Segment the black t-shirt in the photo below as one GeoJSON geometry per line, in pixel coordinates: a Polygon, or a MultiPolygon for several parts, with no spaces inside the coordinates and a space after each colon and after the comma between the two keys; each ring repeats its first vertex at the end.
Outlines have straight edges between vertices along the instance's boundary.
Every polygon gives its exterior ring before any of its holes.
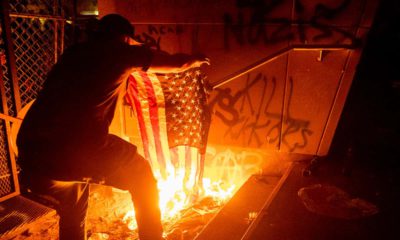
{"type": "Polygon", "coordinates": [[[93,145],[97,146],[103,142],[108,133],[108,128],[112,120],[118,98],[119,90],[123,87],[126,80],[131,72],[137,70],[147,70],[151,63],[153,55],[150,49],[139,46],[131,46],[121,43],[97,41],[80,44],[70,48],[64,53],[49,73],[46,81],[37,99],[28,112],[22,124],[17,140],[19,149],[31,149],[33,144],[40,147],[46,146],[50,148],[61,149],[65,146],[74,147],[93,145]]]}

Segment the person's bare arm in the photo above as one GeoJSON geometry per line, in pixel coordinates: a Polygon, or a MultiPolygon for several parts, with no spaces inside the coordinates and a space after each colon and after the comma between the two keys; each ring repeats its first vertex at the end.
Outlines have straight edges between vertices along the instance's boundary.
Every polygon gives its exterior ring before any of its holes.
{"type": "Polygon", "coordinates": [[[194,67],[199,67],[203,64],[210,64],[209,59],[202,55],[175,54],[171,55],[163,52],[154,52],[153,60],[148,70],[149,72],[160,73],[182,72],[194,67]]]}

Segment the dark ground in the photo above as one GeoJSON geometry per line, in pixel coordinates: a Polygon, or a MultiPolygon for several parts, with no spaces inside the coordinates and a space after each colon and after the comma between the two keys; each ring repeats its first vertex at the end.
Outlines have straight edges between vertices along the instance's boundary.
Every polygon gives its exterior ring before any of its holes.
{"type": "Polygon", "coordinates": [[[350,92],[328,158],[319,160],[319,168],[312,176],[306,177],[302,176],[303,165],[297,165],[269,208],[268,213],[262,220],[253,235],[253,239],[262,239],[279,240],[288,239],[292,240],[299,239],[315,240],[324,239],[400,239],[400,62],[400,0],[382,0],[369,36],[350,92]],[[340,220],[315,214],[306,210],[296,193],[300,188],[316,183],[330,184],[341,188],[352,196],[362,198],[378,206],[380,211],[376,215],[355,220],[340,220]]]}
{"type": "Polygon", "coordinates": [[[307,177],[302,176],[302,170],[306,164],[296,163],[291,173],[254,231],[250,238],[252,240],[342,240],[391,239],[400,239],[399,219],[400,209],[399,205],[400,201],[400,197],[399,184],[388,174],[375,173],[363,168],[355,168],[350,177],[341,174],[341,164],[335,161],[329,161],[321,165],[316,175],[307,177]],[[375,205],[379,208],[379,212],[375,215],[353,219],[337,218],[314,213],[306,209],[298,195],[298,189],[311,186],[315,184],[332,185],[341,189],[348,193],[354,198],[361,198],[375,205]]]}

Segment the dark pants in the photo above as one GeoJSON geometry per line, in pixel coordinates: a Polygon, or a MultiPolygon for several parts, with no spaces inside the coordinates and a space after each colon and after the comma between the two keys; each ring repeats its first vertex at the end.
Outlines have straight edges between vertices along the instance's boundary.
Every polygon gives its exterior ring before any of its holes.
{"type": "MultiPolygon", "coordinates": [[[[87,173],[79,179],[75,177],[70,179],[68,172],[60,177],[61,181],[51,177],[43,176],[43,173],[39,174],[26,171],[22,181],[32,193],[46,197],[50,197],[55,203],[56,209],[60,216],[60,240],[82,240],[86,239],[86,235],[85,222],[88,204],[89,190],[89,184],[81,181],[84,177],[101,177],[105,184],[119,189],[128,190],[131,194],[134,205],[140,240],[156,240],[161,239],[162,229],[158,204],[158,192],[156,182],[149,164],[143,157],[136,153],[136,149],[130,144],[114,136],[110,135],[110,141],[93,155],[87,156],[95,165],[91,163],[76,161],[77,166],[84,166],[87,173]]],[[[81,168],[75,172],[84,172],[81,168]]]]}

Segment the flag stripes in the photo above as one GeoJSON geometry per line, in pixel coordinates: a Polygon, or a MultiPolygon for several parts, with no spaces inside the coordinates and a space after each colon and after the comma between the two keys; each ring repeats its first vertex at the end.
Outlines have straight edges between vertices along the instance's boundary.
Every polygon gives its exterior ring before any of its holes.
{"type": "Polygon", "coordinates": [[[136,72],[132,73],[128,80],[126,99],[128,103],[136,113],[138,127],[142,143],[144,156],[149,160],[156,175],[158,173],[160,177],[166,178],[168,174],[180,174],[185,183],[186,187],[193,187],[197,183],[201,181],[197,177],[202,176],[204,164],[204,157],[206,140],[209,124],[205,109],[206,95],[204,88],[204,80],[198,70],[179,75],[175,74],[158,78],[155,74],[143,72],[136,72]]]}

